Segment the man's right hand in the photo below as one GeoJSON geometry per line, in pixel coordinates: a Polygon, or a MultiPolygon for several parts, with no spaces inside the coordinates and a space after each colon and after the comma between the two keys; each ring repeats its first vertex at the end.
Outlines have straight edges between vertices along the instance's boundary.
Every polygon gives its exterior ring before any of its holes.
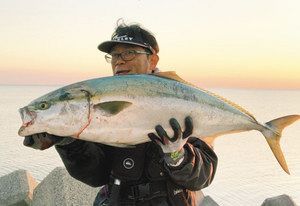
{"type": "Polygon", "coordinates": [[[62,137],[46,133],[40,133],[32,135],[28,136],[25,136],[25,138],[22,145],[36,149],[44,150],[49,148],[54,145],[61,145],[61,146],[69,144],[75,141],[76,139],[69,137],[62,137]]]}

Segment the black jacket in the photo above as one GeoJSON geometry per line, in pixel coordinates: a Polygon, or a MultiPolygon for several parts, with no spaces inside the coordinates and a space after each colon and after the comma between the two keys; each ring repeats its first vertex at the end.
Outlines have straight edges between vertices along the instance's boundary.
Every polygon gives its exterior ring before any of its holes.
{"type": "Polygon", "coordinates": [[[71,176],[91,186],[96,187],[110,184],[112,178],[117,178],[121,180],[121,199],[128,203],[126,205],[187,205],[195,205],[195,191],[199,190],[208,186],[213,179],[217,165],[217,156],[207,144],[198,138],[190,137],[185,147],[185,155],[184,160],[178,167],[170,167],[166,165],[162,158],[163,155],[157,145],[150,142],[138,145],[133,148],[118,148],[96,143],[78,140],[66,146],[56,146],[56,149],[71,176]],[[151,195],[150,199],[128,200],[128,196],[132,194],[132,188],[136,185],[146,185],[148,182],[151,186],[151,195]],[[162,191],[156,193],[155,190],[162,191]]]}

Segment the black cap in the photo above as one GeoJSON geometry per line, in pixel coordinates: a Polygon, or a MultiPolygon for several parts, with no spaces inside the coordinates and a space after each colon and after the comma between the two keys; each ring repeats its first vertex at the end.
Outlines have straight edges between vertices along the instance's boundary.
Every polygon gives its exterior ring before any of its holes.
{"type": "Polygon", "coordinates": [[[133,45],[140,46],[144,48],[148,49],[153,53],[151,54],[155,53],[155,51],[146,40],[147,39],[143,39],[141,35],[131,35],[124,33],[126,34],[115,34],[110,41],[106,41],[100,44],[98,47],[99,50],[102,51],[106,53],[110,53],[111,50],[115,45],[120,44],[128,44],[133,45]]]}

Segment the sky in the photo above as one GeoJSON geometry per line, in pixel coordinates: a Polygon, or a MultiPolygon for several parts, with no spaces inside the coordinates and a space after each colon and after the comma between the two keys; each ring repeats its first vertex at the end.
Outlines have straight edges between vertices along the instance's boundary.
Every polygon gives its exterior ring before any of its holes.
{"type": "Polygon", "coordinates": [[[104,53],[97,50],[98,44],[110,39],[118,19],[123,18],[126,23],[138,23],[155,34],[160,47],[158,67],[165,72],[174,70],[183,78],[204,87],[276,89],[300,89],[300,0],[254,0],[250,1],[230,0],[163,0],[129,0],[125,1],[79,0],[0,0],[0,85],[64,85],[91,78],[107,76],[112,74],[110,65],[104,60],[104,53]]]}

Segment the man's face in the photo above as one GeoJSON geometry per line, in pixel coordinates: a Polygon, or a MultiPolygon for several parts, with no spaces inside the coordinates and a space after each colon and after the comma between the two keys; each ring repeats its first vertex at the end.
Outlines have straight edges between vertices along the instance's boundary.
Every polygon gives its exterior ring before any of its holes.
{"type": "MultiPolygon", "coordinates": [[[[111,62],[112,69],[113,71],[113,75],[117,75],[136,74],[145,74],[152,73],[156,66],[158,60],[158,56],[156,54],[152,55],[142,54],[136,54],[134,58],[132,60],[128,61],[124,61],[120,56],[115,59],[115,60],[111,62]]],[[[123,44],[118,44],[111,50],[110,54],[119,54],[125,51],[133,50],[139,52],[145,52],[144,48],[143,48],[139,46],[135,46],[123,44]]]]}

